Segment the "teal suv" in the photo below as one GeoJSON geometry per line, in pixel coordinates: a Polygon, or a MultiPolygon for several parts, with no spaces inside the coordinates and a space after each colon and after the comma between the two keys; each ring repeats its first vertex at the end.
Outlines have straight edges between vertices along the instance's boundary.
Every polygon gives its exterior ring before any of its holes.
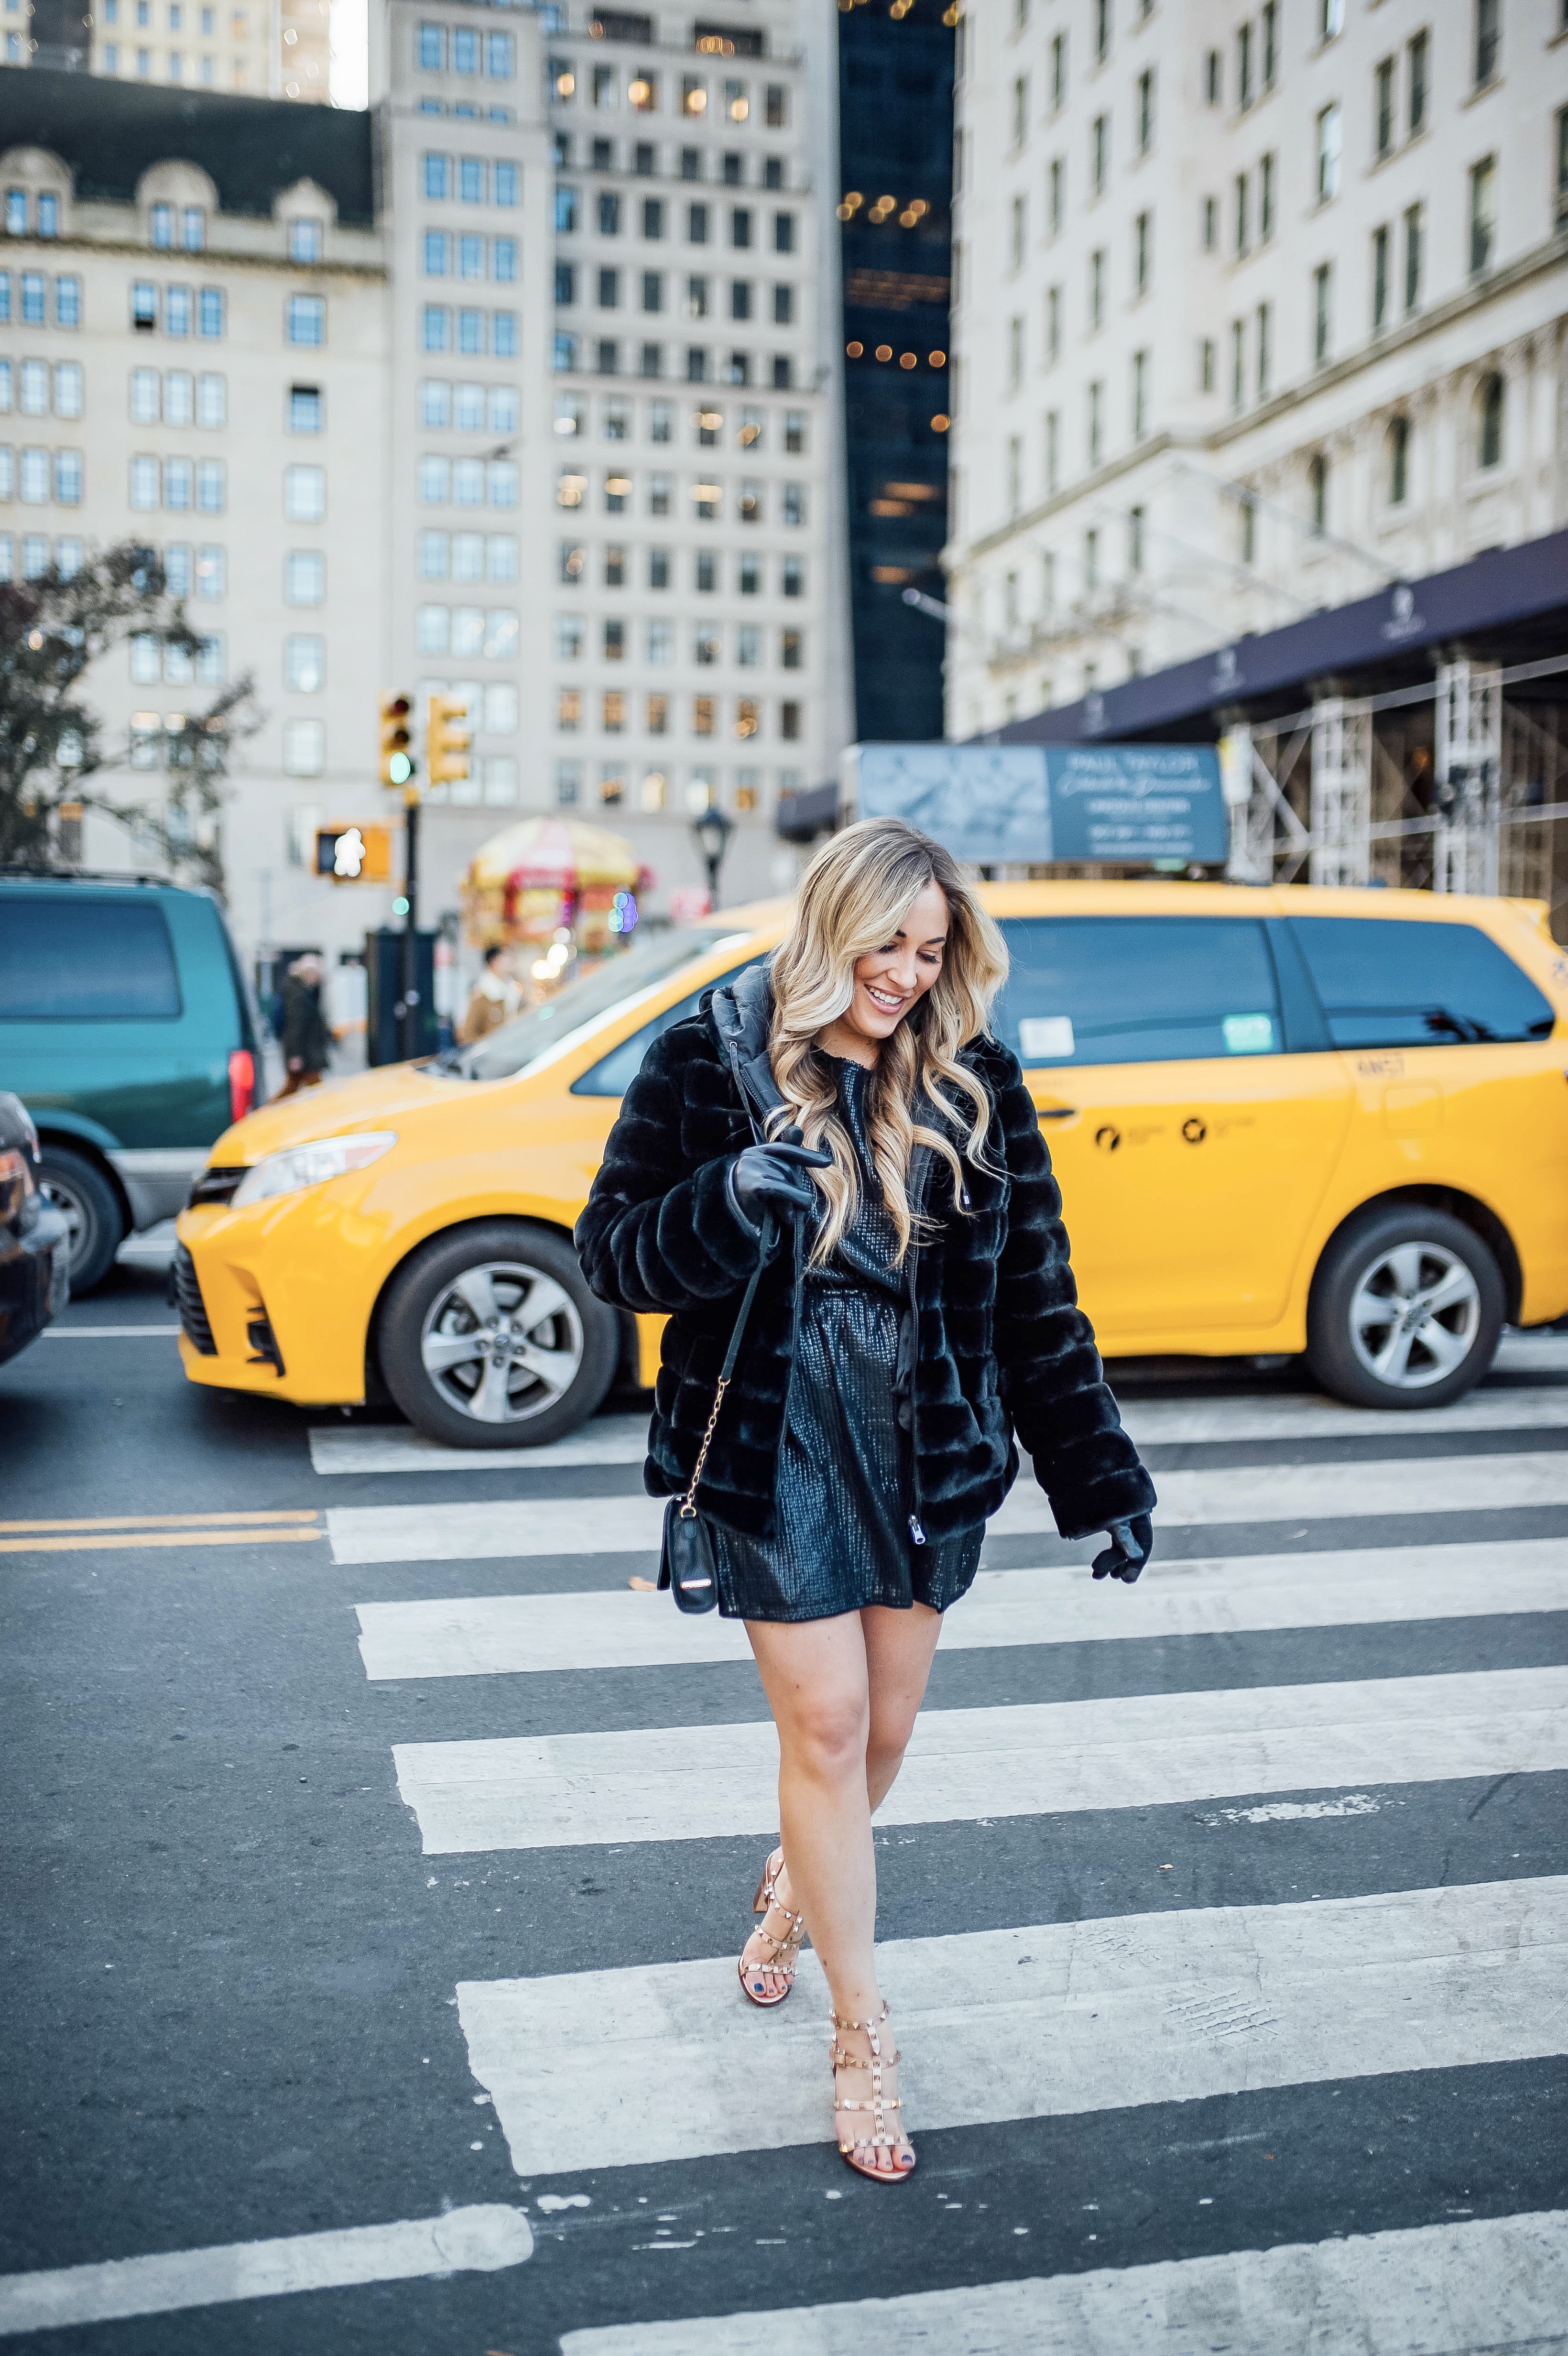
{"type": "Polygon", "coordinates": [[[40,1145],[39,1190],[65,1216],[69,1232],[70,1290],[79,1295],[102,1280],[126,1234],[153,1226],[180,1210],[216,1137],[251,1108],[259,1064],[258,1038],[243,976],[219,906],[211,894],[150,880],[0,870],[0,1087],[21,1098],[37,1127],[40,1145]]]}

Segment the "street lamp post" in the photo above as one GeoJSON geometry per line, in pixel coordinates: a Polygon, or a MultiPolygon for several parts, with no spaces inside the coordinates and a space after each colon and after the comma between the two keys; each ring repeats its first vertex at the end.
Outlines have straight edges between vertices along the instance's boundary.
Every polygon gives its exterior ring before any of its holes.
{"type": "Polygon", "coordinates": [[[717,908],[720,871],[734,828],[733,822],[722,809],[711,805],[693,821],[692,831],[707,868],[711,905],[717,908]]]}

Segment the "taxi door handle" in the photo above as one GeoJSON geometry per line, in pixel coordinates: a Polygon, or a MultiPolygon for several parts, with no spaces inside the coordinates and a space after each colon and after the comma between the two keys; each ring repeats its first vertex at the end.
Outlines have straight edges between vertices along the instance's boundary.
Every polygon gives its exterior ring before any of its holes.
{"type": "Polygon", "coordinates": [[[1077,1117],[1079,1108],[1068,1106],[1037,1108],[1037,1118],[1042,1121],[1065,1119],[1077,1117]]]}

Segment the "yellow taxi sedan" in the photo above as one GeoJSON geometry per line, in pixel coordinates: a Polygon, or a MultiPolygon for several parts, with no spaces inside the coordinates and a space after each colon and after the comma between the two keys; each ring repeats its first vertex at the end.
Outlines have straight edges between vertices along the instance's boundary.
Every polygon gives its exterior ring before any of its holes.
{"type": "MultiPolygon", "coordinates": [[[[1549,1323],[1568,1310],[1568,958],[1551,938],[1541,904],[1401,893],[1154,883],[986,885],[1012,958],[995,1027],[1023,1066],[1061,1181],[1081,1292],[1106,1355],[1299,1354],[1342,1399],[1399,1408],[1446,1404],[1487,1372],[1504,1323],[1549,1323]]],[[[696,1010],[702,991],[772,949],[786,917],[782,901],[728,912],[697,927],[651,935],[468,1051],[379,1071],[256,1111],[221,1136],[179,1222],[176,1273],[185,1366],[193,1381],[319,1406],[389,1396],[425,1433],[453,1445],[524,1447],[559,1439],[593,1411],[620,1371],[646,1384],[656,1369],[660,1320],[631,1320],[592,1298],[570,1242],[622,1097],[654,1037],[696,1010]]]]}

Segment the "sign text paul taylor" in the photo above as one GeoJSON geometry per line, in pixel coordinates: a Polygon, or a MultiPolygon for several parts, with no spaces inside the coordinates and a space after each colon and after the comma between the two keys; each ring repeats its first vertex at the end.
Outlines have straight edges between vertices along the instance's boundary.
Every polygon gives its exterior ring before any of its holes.
{"type": "Polygon", "coordinates": [[[845,756],[843,791],[863,816],[897,815],[935,836],[958,858],[977,865],[1067,861],[1135,865],[1160,862],[1221,866],[1227,858],[1229,832],[1216,747],[1209,745],[985,746],[926,744],[860,744],[845,756]]]}
{"type": "Polygon", "coordinates": [[[1206,744],[1045,747],[1055,860],[1129,863],[1168,858],[1188,863],[1220,864],[1227,858],[1229,831],[1222,797],[1217,748],[1206,744]]]}

